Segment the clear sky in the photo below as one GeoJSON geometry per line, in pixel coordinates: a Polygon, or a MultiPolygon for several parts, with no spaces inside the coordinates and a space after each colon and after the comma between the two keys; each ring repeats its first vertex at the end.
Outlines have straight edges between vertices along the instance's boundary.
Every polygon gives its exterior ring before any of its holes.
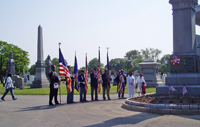
{"type": "MultiPolygon", "coordinates": [[[[58,56],[58,42],[61,42],[61,49],[63,54],[69,65],[74,65],[74,60],[75,50],[77,56],[79,68],[85,66],[85,54],[88,53],[88,61],[98,56],[98,47],[101,46],[101,62],[106,64],[106,57],[107,51],[106,47],[109,47],[109,54],[110,60],[114,58],[123,58],[126,52],[134,49],[139,50],[147,48],[156,48],[163,51],[160,57],[166,54],[171,54],[173,50],[172,16],[172,7],[169,3],[169,0],[56,0],[0,0],[0,40],[16,45],[29,52],[30,63],[29,67],[37,61],[37,30],[39,25],[41,25],[43,29],[43,35],[44,57],[45,59],[49,55],[53,58],[58,56]]],[[[196,28],[198,33],[198,28],[196,28]]]]}

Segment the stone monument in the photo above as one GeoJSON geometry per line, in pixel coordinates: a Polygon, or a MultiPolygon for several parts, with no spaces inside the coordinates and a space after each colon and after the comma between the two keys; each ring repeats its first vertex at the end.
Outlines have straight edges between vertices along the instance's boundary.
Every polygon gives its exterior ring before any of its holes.
{"type": "Polygon", "coordinates": [[[49,87],[49,81],[47,79],[45,72],[45,67],[46,67],[43,57],[43,39],[42,32],[42,28],[39,24],[38,31],[38,39],[37,56],[36,69],[36,73],[32,86],[31,84],[31,88],[40,88],[49,87]]]}
{"type": "Polygon", "coordinates": [[[9,53],[9,59],[7,63],[7,74],[10,73],[12,74],[12,79],[14,83],[14,86],[17,88],[23,89],[24,87],[24,79],[19,77],[18,75],[15,75],[15,63],[13,59],[13,54],[11,50],[9,53]]]}
{"type": "Polygon", "coordinates": [[[161,64],[153,61],[145,61],[141,63],[139,63],[139,68],[140,66],[141,74],[142,72],[145,79],[147,86],[148,87],[154,87],[159,86],[163,84],[161,80],[160,75],[158,70],[160,65],[161,64]]]}
{"type": "Polygon", "coordinates": [[[200,58],[198,54],[196,43],[195,20],[196,20],[195,13],[195,7],[198,3],[198,1],[196,0],[171,0],[168,2],[172,5],[173,15],[173,53],[170,57],[175,56],[180,58],[180,62],[179,64],[175,66],[171,64],[170,68],[171,70],[170,74],[166,77],[166,80],[165,85],[157,87],[156,90],[156,94],[168,94],[169,92],[169,86],[170,84],[178,91],[176,92],[171,92],[171,94],[182,94],[182,89],[185,84],[188,91],[185,95],[200,95],[200,58]]]}
{"type": "Polygon", "coordinates": [[[52,70],[51,67],[52,63],[50,59],[50,56],[48,54],[47,60],[45,64],[46,64],[46,76],[49,81],[49,74],[52,70]]]}
{"type": "Polygon", "coordinates": [[[15,63],[13,59],[13,54],[11,50],[9,53],[9,58],[7,62],[7,74],[10,73],[11,73],[13,77],[15,74],[15,63]]]}

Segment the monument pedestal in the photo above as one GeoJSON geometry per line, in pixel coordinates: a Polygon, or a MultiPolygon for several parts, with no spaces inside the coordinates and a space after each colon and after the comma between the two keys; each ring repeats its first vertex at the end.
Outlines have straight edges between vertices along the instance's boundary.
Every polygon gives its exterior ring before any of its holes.
{"type": "MultiPolygon", "coordinates": [[[[177,91],[178,92],[174,92],[170,91],[169,90],[169,85],[165,85],[157,87],[156,88],[156,94],[159,95],[169,95],[169,92],[170,92],[170,95],[182,95],[183,85],[173,85],[173,86],[177,91]]],[[[187,96],[188,95],[200,95],[200,85],[185,85],[188,91],[185,95],[187,96]]]]}
{"type": "Polygon", "coordinates": [[[32,86],[31,84],[31,88],[45,88],[50,86],[48,85],[50,85],[48,80],[47,80],[45,72],[45,68],[43,67],[36,67],[36,73],[32,86]]]}

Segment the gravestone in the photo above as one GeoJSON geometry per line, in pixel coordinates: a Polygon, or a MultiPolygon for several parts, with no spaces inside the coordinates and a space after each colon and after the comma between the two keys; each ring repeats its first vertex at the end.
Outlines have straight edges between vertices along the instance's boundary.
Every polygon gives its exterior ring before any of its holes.
{"type": "Polygon", "coordinates": [[[11,73],[13,77],[15,74],[15,63],[13,59],[13,54],[11,50],[9,53],[9,58],[7,62],[7,74],[11,73]]]}
{"type": "Polygon", "coordinates": [[[161,64],[153,61],[149,61],[147,60],[141,63],[139,63],[140,70],[144,77],[147,85],[147,87],[154,87],[159,86],[163,84],[161,80],[160,75],[158,71],[160,65],[161,64]]]}
{"type": "Polygon", "coordinates": [[[46,66],[43,58],[43,41],[42,32],[42,28],[39,24],[38,31],[38,39],[37,56],[36,69],[36,73],[35,78],[32,85],[31,84],[31,88],[40,88],[49,87],[49,81],[47,79],[45,72],[46,72],[45,70],[46,66]]]}
{"type": "Polygon", "coordinates": [[[178,92],[171,92],[171,94],[182,94],[182,89],[185,84],[188,91],[185,95],[200,95],[200,60],[199,53],[198,55],[199,50],[196,45],[197,45],[197,38],[195,28],[195,19],[196,21],[195,12],[195,7],[198,3],[198,1],[196,0],[171,0],[168,2],[172,5],[173,15],[173,54],[170,56],[178,56],[180,59],[180,64],[176,65],[171,64],[170,69],[170,73],[166,78],[165,85],[156,88],[156,94],[160,95],[161,94],[168,94],[169,92],[169,87],[170,83],[177,91],[178,92]]]}
{"type": "Polygon", "coordinates": [[[15,83],[14,84],[15,87],[18,88],[23,89],[24,87],[24,78],[19,77],[18,75],[14,75],[13,78],[12,78],[15,83]]]}

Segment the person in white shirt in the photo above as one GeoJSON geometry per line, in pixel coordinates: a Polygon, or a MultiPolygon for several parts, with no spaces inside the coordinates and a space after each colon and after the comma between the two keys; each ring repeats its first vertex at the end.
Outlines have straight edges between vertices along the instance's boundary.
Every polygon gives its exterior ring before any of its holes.
{"type": "Polygon", "coordinates": [[[141,75],[137,77],[137,82],[136,80],[137,85],[138,89],[137,87],[138,96],[140,96],[140,94],[142,91],[142,82],[144,82],[146,87],[146,83],[144,78],[142,73],[139,74],[141,75]]]}
{"type": "Polygon", "coordinates": [[[10,92],[13,100],[14,100],[18,99],[14,97],[13,88],[13,83],[11,78],[12,76],[13,75],[9,73],[7,78],[6,81],[5,86],[6,90],[2,97],[1,96],[1,100],[5,101],[4,98],[7,94],[10,90],[10,92]]]}
{"type": "Polygon", "coordinates": [[[130,70],[129,75],[127,79],[128,85],[128,89],[129,99],[132,95],[133,98],[135,91],[135,86],[136,88],[134,76],[132,74],[132,70],[131,72],[130,70]]]}

